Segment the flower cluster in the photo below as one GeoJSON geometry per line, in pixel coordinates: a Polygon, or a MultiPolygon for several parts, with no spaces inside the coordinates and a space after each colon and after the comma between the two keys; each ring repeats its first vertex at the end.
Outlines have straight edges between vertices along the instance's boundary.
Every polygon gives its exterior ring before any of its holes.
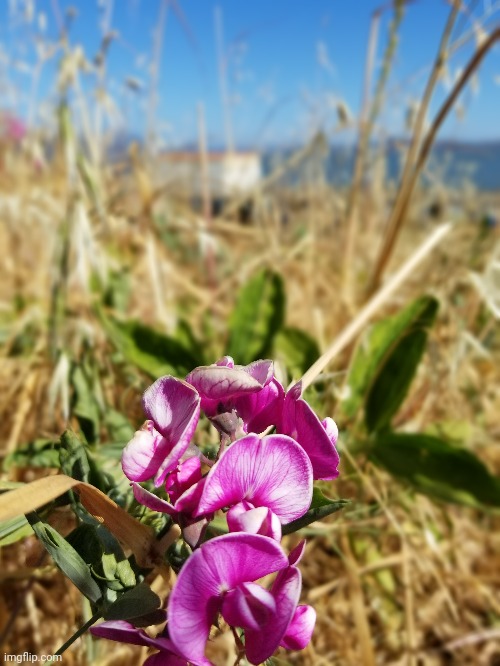
{"type": "Polygon", "coordinates": [[[210,665],[204,651],[211,627],[219,613],[232,628],[239,649],[251,664],[261,664],[280,646],[291,649],[302,649],[309,642],[315,622],[315,612],[311,607],[298,605],[301,588],[301,574],[296,566],[304,551],[304,541],[286,557],[281,546],[282,526],[302,517],[310,507],[314,479],[333,479],[338,475],[337,428],[331,419],[320,420],[301,395],[300,382],[287,392],[275,377],[272,360],[260,360],[243,367],[236,365],[231,357],[226,356],[213,365],[195,368],[184,381],[167,375],[159,379],[144,393],[143,406],[148,419],[123,451],[122,469],[131,481],[135,498],[150,509],[168,514],[182,528],[183,538],[194,550],[182,567],[168,601],[166,629],[155,639],[124,621],[105,622],[92,630],[95,635],[156,648],[160,651],[148,659],[148,665],[210,665]],[[219,432],[220,446],[215,462],[208,460],[192,441],[202,411],[219,432]],[[218,510],[226,511],[229,534],[203,541],[206,528],[218,510]],[[138,484],[151,479],[156,488],[164,487],[170,501],[162,499],[138,484]],[[254,582],[265,576],[277,573],[270,590],[254,582]],[[272,427],[275,434],[264,434],[272,427]]]}

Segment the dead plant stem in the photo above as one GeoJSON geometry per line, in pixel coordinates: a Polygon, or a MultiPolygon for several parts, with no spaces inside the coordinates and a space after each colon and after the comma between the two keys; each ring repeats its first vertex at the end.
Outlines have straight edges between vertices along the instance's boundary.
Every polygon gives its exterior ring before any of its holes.
{"type": "Polygon", "coordinates": [[[396,240],[403,223],[407,207],[418,172],[414,168],[429,105],[435,86],[442,73],[447,47],[460,5],[459,0],[454,0],[452,9],[445,27],[435,61],[418,110],[413,134],[406,160],[396,200],[387,224],[386,231],[381,248],[379,252],[369,286],[368,295],[374,293],[378,287],[395,245],[396,240]]]}

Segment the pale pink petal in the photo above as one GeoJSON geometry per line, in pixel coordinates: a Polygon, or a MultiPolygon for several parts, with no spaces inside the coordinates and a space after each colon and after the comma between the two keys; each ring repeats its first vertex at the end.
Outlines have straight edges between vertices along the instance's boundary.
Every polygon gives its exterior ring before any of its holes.
{"type": "Polygon", "coordinates": [[[231,368],[234,368],[235,365],[232,357],[226,355],[219,360],[214,364],[217,366],[223,366],[231,368]]]}
{"type": "Polygon", "coordinates": [[[170,448],[169,442],[159,433],[154,428],[151,422],[146,422],[145,426],[140,430],[136,432],[132,440],[127,444],[122,453],[122,458],[121,462],[123,471],[126,477],[132,481],[143,481],[151,479],[157,472],[164,459],[168,455],[170,448]]]}
{"type": "Polygon", "coordinates": [[[287,567],[288,561],[280,546],[273,540],[264,536],[236,533],[215,538],[205,543],[191,555],[182,568],[169,598],[168,609],[170,638],[179,653],[184,655],[190,661],[197,664],[204,658],[205,646],[209,635],[210,627],[221,607],[223,594],[241,583],[254,581],[270,573],[287,567]]]}
{"type": "Polygon", "coordinates": [[[251,508],[245,510],[241,502],[230,509],[226,515],[228,525],[230,532],[235,532],[239,531],[267,536],[280,542],[282,535],[281,524],[278,517],[271,510],[266,507],[251,508]]]}
{"type": "Polygon", "coordinates": [[[301,576],[299,570],[295,567],[290,567],[280,572],[271,590],[276,602],[276,609],[274,618],[269,621],[269,627],[273,629],[268,631],[248,629],[245,633],[245,644],[247,660],[252,664],[257,665],[267,660],[276,650],[280,644],[294,615],[300,595],[301,587],[301,576]]]}
{"type": "Polygon", "coordinates": [[[199,407],[199,397],[193,387],[180,379],[167,375],[156,380],[145,392],[143,396],[143,407],[146,414],[155,424],[156,429],[167,438],[175,440],[178,435],[182,435],[186,429],[190,427],[199,407]]]}
{"type": "Polygon", "coordinates": [[[312,471],[310,461],[302,448],[291,438],[279,435],[271,435],[262,439],[252,434],[237,441],[225,450],[218,462],[214,465],[207,476],[204,491],[199,504],[198,514],[207,513],[236,504],[244,499],[251,503],[256,507],[263,506],[271,509],[284,525],[302,516],[309,508],[312,496],[312,471]]]}
{"type": "Polygon", "coordinates": [[[137,484],[133,482],[132,486],[134,497],[139,503],[153,510],[161,513],[165,513],[171,516],[175,516],[177,512],[172,504],[158,497],[137,484]]]}
{"type": "Polygon", "coordinates": [[[200,366],[187,375],[186,381],[197,390],[202,399],[202,408],[205,412],[204,401],[215,402],[224,402],[243,394],[255,392],[260,390],[272,379],[272,361],[258,361],[248,366],[213,365],[207,366],[200,366]]]}
{"type": "Polygon", "coordinates": [[[274,620],[274,615],[276,611],[276,602],[272,594],[259,585],[251,582],[243,583],[227,593],[224,598],[221,611],[224,618],[229,625],[245,629],[264,630],[268,630],[268,623],[274,620]]]}
{"type": "Polygon", "coordinates": [[[283,647],[290,650],[300,650],[306,647],[310,641],[314,628],[316,620],[316,611],[310,606],[306,605],[302,605],[297,607],[293,618],[280,644],[283,647]]]}
{"type": "Polygon", "coordinates": [[[235,366],[236,368],[244,370],[247,374],[258,382],[261,387],[266,386],[272,379],[274,371],[274,366],[272,360],[257,360],[246,366],[235,366]]]}
{"type": "Polygon", "coordinates": [[[327,435],[331,442],[335,445],[337,441],[338,437],[338,429],[337,425],[332,418],[328,417],[321,421],[327,435]]]}

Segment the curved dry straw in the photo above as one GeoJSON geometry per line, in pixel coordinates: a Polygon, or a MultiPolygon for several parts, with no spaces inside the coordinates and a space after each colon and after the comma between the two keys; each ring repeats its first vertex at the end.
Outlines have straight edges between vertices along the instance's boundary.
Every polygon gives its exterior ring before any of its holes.
{"type": "Polygon", "coordinates": [[[370,299],[354,318],[335,339],[326,351],[307,371],[302,378],[302,387],[304,391],[325,368],[335,356],[351,343],[371,318],[396,290],[413,272],[417,267],[443,239],[451,229],[451,223],[446,223],[438,227],[435,231],[417,250],[382,289],[370,299]]]}
{"type": "MultiPolygon", "coordinates": [[[[377,259],[367,294],[371,295],[378,287],[391,256],[403,224],[411,197],[421,171],[428,157],[435,140],[437,133],[460,94],[469,80],[481,63],[486,54],[500,38],[500,28],[496,28],[490,35],[479,47],[471,58],[451,92],[441,107],[431,126],[422,144],[413,168],[411,166],[411,156],[409,155],[403,179],[393,211],[388,223],[386,235],[377,259]]],[[[431,79],[439,73],[443,60],[438,58],[431,79]]],[[[412,143],[411,151],[414,145],[415,139],[412,143]]]]}

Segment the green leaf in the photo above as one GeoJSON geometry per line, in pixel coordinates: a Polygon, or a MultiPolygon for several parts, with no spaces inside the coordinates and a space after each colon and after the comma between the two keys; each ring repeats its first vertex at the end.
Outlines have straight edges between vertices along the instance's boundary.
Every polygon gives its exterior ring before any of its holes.
{"type": "Polygon", "coordinates": [[[19,447],[5,458],[3,465],[3,469],[6,473],[13,467],[42,467],[47,468],[52,467],[59,468],[59,456],[58,443],[48,439],[39,439],[19,447]]]}
{"type": "Polygon", "coordinates": [[[89,443],[94,443],[99,439],[100,421],[100,409],[95,397],[95,392],[92,384],[92,380],[80,365],[74,365],[71,377],[71,382],[75,392],[73,410],[73,412],[77,418],[81,429],[89,443]]]}
{"type": "Polygon", "coordinates": [[[304,374],[307,370],[320,356],[320,351],[316,342],[310,335],[299,329],[291,327],[285,327],[277,333],[275,340],[275,355],[279,358],[283,358],[287,367],[293,375],[297,374],[300,375],[304,374]]]}
{"type": "Polygon", "coordinates": [[[94,565],[101,561],[103,553],[103,548],[100,540],[97,534],[97,527],[91,524],[83,523],[76,527],[66,538],[67,542],[71,545],[88,565],[94,565]]]}
{"type": "Polygon", "coordinates": [[[500,506],[500,480],[492,475],[481,461],[472,453],[466,449],[453,446],[441,439],[430,435],[419,434],[391,433],[379,434],[370,451],[370,456],[373,461],[387,470],[394,476],[411,485],[418,491],[446,501],[474,506],[500,506]]]}
{"type": "Polygon", "coordinates": [[[61,444],[59,452],[61,469],[67,475],[80,481],[87,482],[106,493],[109,489],[109,484],[106,477],[100,470],[92,458],[85,443],[80,440],[72,431],[66,430],[61,437],[61,444]]]}
{"type": "Polygon", "coordinates": [[[0,522],[0,547],[6,546],[14,543],[34,533],[33,530],[24,516],[19,516],[6,521],[0,522]]]}
{"type": "Polygon", "coordinates": [[[198,365],[196,356],[180,342],[174,338],[158,331],[138,321],[131,320],[122,322],[106,316],[103,312],[99,311],[100,318],[110,340],[123,355],[127,361],[148,374],[154,378],[167,374],[178,376],[186,375],[198,365]]]}
{"type": "Polygon", "coordinates": [[[282,531],[283,535],[289,534],[305,527],[311,523],[321,519],[344,508],[350,502],[346,500],[334,500],[325,496],[320,489],[315,487],[313,490],[313,495],[310,507],[306,514],[300,518],[288,524],[283,526],[282,531]]]}
{"type": "Polygon", "coordinates": [[[116,443],[120,443],[123,449],[123,443],[128,442],[133,436],[134,430],[129,421],[123,414],[111,408],[107,408],[104,417],[104,422],[110,439],[116,443]]]}
{"type": "Polygon", "coordinates": [[[434,322],[439,307],[436,298],[425,296],[414,301],[397,314],[381,321],[372,326],[359,344],[350,367],[347,381],[348,397],[341,403],[340,413],[351,420],[363,406],[365,413],[365,422],[369,431],[381,430],[387,427],[404,400],[425,348],[428,330],[434,322]]]}
{"type": "Polygon", "coordinates": [[[112,604],[104,611],[103,616],[105,620],[129,620],[150,614],[159,609],[161,605],[161,600],[146,584],[142,583],[141,584],[123,594],[112,604]]]}
{"type": "Polygon", "coordinates": [[[285,296],[282,278],[277,274],[269,270],[263,270],[248,281],[240,291],[235,308],[231,315],[229,325],[229,338],[227,354],[235,358],[236,363],[244,365],[271,354],[274,337],[283,326],[285,306],[285,296]]]}
{"type": "Polygon", "coordinates": [[[101,592],[95,580],[93,579],[88,566],[82,558],[66,539],[65,539],[54,529],[49,525],[42,522],[36,513],[31,513],[26,516],[36,535],[62,572],[71,580],[84,596],[94,603],[98,602],[101,598],[101,592]]]}

